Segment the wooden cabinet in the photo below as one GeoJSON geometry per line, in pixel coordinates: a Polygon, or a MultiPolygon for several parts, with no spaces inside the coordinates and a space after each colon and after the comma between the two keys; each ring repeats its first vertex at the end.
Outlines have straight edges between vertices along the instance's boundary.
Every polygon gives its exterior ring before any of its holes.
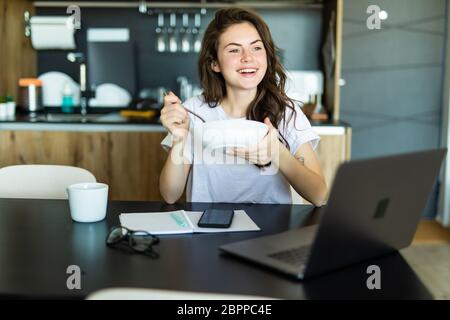
{"type": "MultiPolygon", "coordinates": [[[[319,160],[324,174],[326,183],[329,191],[332,185],[337,168],[342,162],[350,160],[351,152],[351,136],[352,132],[350,127],[335,127],[334,130],[320,130],[320,128],[315,130],[319,133],[321,139],[316,151],[319,160]]],[[[295,191],[295,190],[291,188],[293,203],[307,203],[295,191]]]]}
{"type": "MultiPolygon", "coordinates": [[[[159,176],[168,154],[161,148],[160,143],[165,136],[166,132],[131,132],[115,131],[111,132],[41,131],[4,130],[0,132],[0,168],[8,165],[27,164],[51,164],[76,166],[84,168],[92,172],[96,177],[98,181],[106,183],[110,186],[110,200],[162,200],[159,190],[159,176]]],[[[318,129],[321,139],[317,151],[326,179],[328,186],[331,185],[337,166],[342,162],[349,159],[349,140],[351,132],[349,128],[340,127],[334,129],[342,129],[341,133],[336,134],[335,130],[330,134],[318,129]]],[[[293,199],[299,203],[297,194],[293,199]]]]}
{"type": "Polygon", "coordinates": [[[24,22],[23,13],[27,10],[33,15],[35,11],[34,5],[31,1],[23,0],[0,0],[0,59],[1,64],[0,71],[0,95],[12,95],[17,102],[18,80],[22,77],[32,77],[36,76],[37,63],[36,52],[31,46],[30,39],[24,36],[24,22]]]}
{"type": "Polygon", "coordinates": [[[110,200],[162,200],[159,191],[159,175],[167,155],[161,148],[160,143],[166,134],[161,132],[81,132],[59,131],[0,131],[0,167],[21,164],[52,164],[78,166],[91,171],[96,177],[98,181],[106,183],[110,186],[110,200]]]}
{"type": "Polygon", "coordinates": [[[344,134],[334,134],[336,135],[326,134],[320,135],[321,139],[316,151],[324,174],[327,185],[330,188],[333,182],[336,171],[338,167],[342,162],[350,160],[351,136],[351,128],[346,128],[344,134]]]}

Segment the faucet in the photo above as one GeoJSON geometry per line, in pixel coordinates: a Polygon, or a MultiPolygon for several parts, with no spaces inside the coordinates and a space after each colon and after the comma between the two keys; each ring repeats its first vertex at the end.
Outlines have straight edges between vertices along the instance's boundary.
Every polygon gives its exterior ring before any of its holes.
{"type": "Polygon", "coordinates": [[[67,54],[67,59],[71,62],[78,62],[79,64],[79,73],[80,95],[80,99],[81,115],[83,116],[87,115],[88,103],[88,93],[86,89],[87,76],[86,75],[86,65],[85,61],[84,54],[80,52],[71,52],[67,54]]]}

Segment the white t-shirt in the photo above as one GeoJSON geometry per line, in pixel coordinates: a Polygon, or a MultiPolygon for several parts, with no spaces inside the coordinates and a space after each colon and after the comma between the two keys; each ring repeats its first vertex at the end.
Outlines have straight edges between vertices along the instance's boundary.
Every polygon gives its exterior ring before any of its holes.
{"type": "MultiPolygon", "coordinates": [[[[202,121],[189,113],[190,121],[189,135],[183,152],[184,160],[193,166],[188,178],[186,194],[188,202],[216,202],[239,203],[281,203],[288,204],[292,203],[290,185],[281,173],[272,165],[267,168],[261,169],[250,163],[239,164],[230,164],[224,161],[206,162],[204,157],[199,156],[203,151],[194,140],[198,128],[202,126],[202,121]]],[[[282,121],[278,128],[279,133],[286,139],[289,144],[291,155],[295,153],[302,144],[309,142],[315,150],[320,139],[313,129],[300,107],[296,106],[296,116],[291,118],[292,110],[287,108],[285,120],[287,125],[282,121]]],[[[184,103],[185,107],[199,115],[207,122],[211,121],[231,119],[220,105],[212,108],[204,101],[203,96],[199,95],[188,100],[184,103]]],[[[172,145],[172,136],[170,132],[160,143],[165,150],[169,150],[172,145]]],[[[227,157],[221,151],[220,154],[214,155],[220,158],[227,157]]]]}

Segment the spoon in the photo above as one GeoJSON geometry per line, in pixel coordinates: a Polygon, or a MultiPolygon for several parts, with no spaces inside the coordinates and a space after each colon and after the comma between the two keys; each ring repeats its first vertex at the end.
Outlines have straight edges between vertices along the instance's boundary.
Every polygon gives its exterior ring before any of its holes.
{"type": "MultiPolygon", "coordinates": [[[[181,105],[186,111],[199,118],[202,122],[206,122],[202,117],[192,111],[187,108],[182,104],[181,105]]],[[[167,92],[164,92],[164,96],[168,95],[167,94],[167,92]]]]}

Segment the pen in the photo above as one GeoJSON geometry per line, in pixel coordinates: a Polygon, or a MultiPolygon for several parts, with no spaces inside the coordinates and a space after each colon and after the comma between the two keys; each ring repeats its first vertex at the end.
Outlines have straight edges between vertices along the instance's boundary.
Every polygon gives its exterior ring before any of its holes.
{"type": "Polygon", "coordinates": [[[182,227],[188,227],[187,223],[186,223],[185,219],[179,216],[175,213],[171,213],[171,217],[175,220],[178,225],[182,227]]]}

